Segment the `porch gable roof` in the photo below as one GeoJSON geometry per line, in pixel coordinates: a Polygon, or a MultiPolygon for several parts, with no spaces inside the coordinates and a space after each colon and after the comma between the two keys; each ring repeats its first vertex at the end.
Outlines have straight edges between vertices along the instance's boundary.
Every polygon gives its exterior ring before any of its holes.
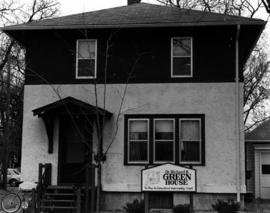
{"type": "Polygon", "coordinates": [[[62,113],[69,114],[67,113],[75,114],[96,115],[97,112],[100,116],[105,115],[105,117],[110,118],[112,115],[112,113],[106,110],[99,107],[95,106],[69,96],[69,97],[64,98],[50,104],[32,110],[34,116],[42,117],[48,115],[52,115],[57,113],[64,114],[62,113]]]}
{"type": "Polygon", "coordinates": [[[112,115],[112,113],[99,107],[95,106],[79,100],[72,97],[66,97],[50,104],[40,107],[36,109],[32,110],[34,116],[38,115],[37,116],[42,118],[45,124],[45,126],[48,138],[48,153],[53,153],[53,148],[54,126],[54,119],[56,116],[63,115],[83,115],[87,116],[92,115],[97,115],[101,116],[96,118],[101,120],[104,114],[106,118],[110,118],[112,115]]]}

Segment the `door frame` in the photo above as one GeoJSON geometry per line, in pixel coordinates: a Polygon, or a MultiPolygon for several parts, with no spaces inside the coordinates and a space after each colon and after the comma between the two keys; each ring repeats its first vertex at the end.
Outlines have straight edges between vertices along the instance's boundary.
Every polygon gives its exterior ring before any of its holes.
{"type": "MultiPolygon", "coordinates": [[[[58,157],[57,174],[57,185],[72,185],[75,183],[63,183],[61,180],[61,176],[62,174],[61,167],[63,163],[63,148],[62,148],[65,142],[63,140],[62,133],[63,135],[65,131],[62,130],[64,130],[63,123],[63,119],[72,119],[68,117],[70,115],[66,115],[64,116],[59,117],[59,124],[58,145],[58,157]]],[[[92,138],[89,144],[91,146],[92,152],[93,150],[93,128],[92,131],[92,138]]],[[[92,154],[90,154],[89,158],[89,162],[92,162],[92,154]]],[[[80,116],[79,119],[86,119],[80,116]]],[[[88,119],[93,119],[90,117],[87,118],[88,119]]],[[[77,115],[71,115],[75,117],[77,115]]],[[[94,124],[95,123],[91,124],[94,125],[94,124]]]]}
{"type": "Polygon", "coordinates": [[[269,153],[270,155],[270,145],[264,144],[265,145],[259,144],[261,145],[254,145],[254,162],[254,166],[255,186],[255,199],[257,198],[261,198],[261,165],[262,163],[261,158],[261,154],[264,153],[269,153]]]}

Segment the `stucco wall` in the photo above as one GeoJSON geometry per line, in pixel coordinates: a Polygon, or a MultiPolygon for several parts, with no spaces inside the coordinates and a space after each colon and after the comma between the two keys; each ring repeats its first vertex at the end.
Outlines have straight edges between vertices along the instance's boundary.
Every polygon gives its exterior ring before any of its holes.
{"type": "MultiPolygon", "coordinates": [[[[233,193],[237,191],[235,186],[236,168],[235,115],[235,88],[233,83],[192,83],[172,84],[128,84],[125,97],[118,124],[118,130],[114,136],[114,130],[116,117],[121,101],[121,97],[124,93],[126,86],[117,84],[107,85],[107,96],[106,100],[107,110],[114,113],[112,118],[107,124],[105,128],[104,145],[104,151],[110,145],[111,139],[115,138],[107,154],[107,159],[105,163],[102,167],[102,180],[103,190],[108,191],[127,191],[140,192],[140,172],[143,167],[139,166],[123,166],[124,158],[123,152],[124,150],[124,123],[123,114],[189,114],[196,113],[205,114],[205,159],[206,165],[194,167],[197,171],[198,192],[221,193],[233,193]]],[[[58,145],[57,140],[58,134],[55,134],[54,150],[53,154],[48,154],[48,146],[47,137],[42,119],[33,116],[32,110],[60,99],[59,95],[63,98],[67,96],[71,96],[91,104],[95,104],[95,99],[93,85],[56,85],[52,86],[44,85],[27,85],[25,88],[25,98],[23,128],[22,165],[22,172],[23,180],[32,181],[37,181],[38,162],[51,162],[53,166],[53,183],[56,184],[57,176],[58,145]]],[[[241,134],[241,170],[242,192],[245,192],[244,177],[244,153],[243,134],[241,134]]],[[[102,106],[102,99],[103,87],[98,85],[99,101],[99,105],[102,106]]]]}

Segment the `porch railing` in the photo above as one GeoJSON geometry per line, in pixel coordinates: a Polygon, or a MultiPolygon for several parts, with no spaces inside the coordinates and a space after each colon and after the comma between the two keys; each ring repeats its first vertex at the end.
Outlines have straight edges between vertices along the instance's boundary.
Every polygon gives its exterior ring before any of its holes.
{"type": "Polygon", "coordinates": [[[40,211],[40,207],[42,196],[45,192],[48,186],[51,185],[51,169],[52,167],[50,163],[45,163],[47,164],[39,164],[39,169],[38,182],[36,190],[36,207],[38,211],[39,213],[40,211]]]}
{"type": "MultiPolygon", "coordinates": [[[[97,166],[95,165],[87,165],[86,168],[85,185],[83,186],[77,187],[73,187],[74,192],[74,196],[76,197],[75,209],[74,209],[76,213],[80,213],[82,212],[89,213],[93,213],[95,209],[95,170],[97,166]],[[82,203],[84,203],[84,206],[82,206],[82,203]]],[[[39,172],[38,183],[36,189],[37,190],[33,190],[32,197],[33,204],[35,211],[33,212],[37,213],[40,213],[43,207],[42,206],[42,199],[43,199],[47,189],[50,189],[51,181],[51,164],[39,164],[39,172]]]]}

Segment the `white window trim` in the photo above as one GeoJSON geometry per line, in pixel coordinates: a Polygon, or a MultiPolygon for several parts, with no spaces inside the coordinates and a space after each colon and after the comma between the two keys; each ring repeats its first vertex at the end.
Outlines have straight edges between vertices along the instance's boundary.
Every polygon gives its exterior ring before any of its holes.
{"type": "MultiPolygon", "coordinates": [[[[173,163],[175,162],[175,119],[173,118],[156,118],[158,119],[153,119],[153,163],[158,163],[156,164],[164,163],[168,162],[173,163]],[[156,153],[155,151],[156,141],[160,141],[161,140],[156,140],[155,135],[155,126],[156,122],[154,122],[159,120],[169,120],[173,121],[173,139],[171,140],[165,140],[168,141],[172,141],[173,143],[173,160],[171,161],[156,161],[156,153]]],[[[163,139],[162,141],[164,141],[163,139]]]]}
{"type": "Polygon", "coordinates": [[[128,154],[127,158],[127,162],[130,164],[144,164],[149,163],[150,152],[149,148],[150,148],[149,142],[150,144],[150,123],[149,119],[145,118],[139,119],[134,118],[136,119],[128,119],[128,125],[127,132],[128,130],[127,141],[128,139],[127,148],[127,154],[128,154]],[[147,141],[147,161],[130,161],[130,154],[129,150],[130,146],[130,141],[141,141],[139,140],[129,140],[130,126],[130,121],[147,121],[147,132],[148,132],[147,136],[147,140],[140,140],[143,141],[147,141]]]}
{"type": "Polygon", "coordinates": [[[96,79],[97,69],[97,39],[77,39],[76,44],[76,79],[96,79]],[[95,67],[94,76],[78,76],[78,60],[80,59],[78,50],[79,46],[79,42],[82,41],[95,41],[95,58],[88,58],[90,59],[94,59],[95,61],[95,67]]]}
{"type": "Polygon", "coordinates": [[[171,40],[171,78],[186,78],[193,77],[193,37],[172,37],[171,40]],[[190,39],[191,43],[191,52],[189,57],[191,58],[191,70],[190,75],[174,75],[173,72],[173,58],[189,58],[186,56],[173,56],[173,40],[176,39],[190,39]]]}
{"type": "MultiPolygon", "coordinates": [[[[202,138],[201,123],[201,119],[197,118],[180,118],[179,121],[179,164],[195,164],[202,163],[202,138]],[[198,141],[199,143],[199,152],[200,156],[199,161],[181,161],[181,148],[183,141],[181,137],[181,121],[199,121],[200,138],[198,141]]],[[[187,141],[186,139],[185,141],[187,141]]],[[[193,139],[192,141],[194,141],[193,139]]]]}

